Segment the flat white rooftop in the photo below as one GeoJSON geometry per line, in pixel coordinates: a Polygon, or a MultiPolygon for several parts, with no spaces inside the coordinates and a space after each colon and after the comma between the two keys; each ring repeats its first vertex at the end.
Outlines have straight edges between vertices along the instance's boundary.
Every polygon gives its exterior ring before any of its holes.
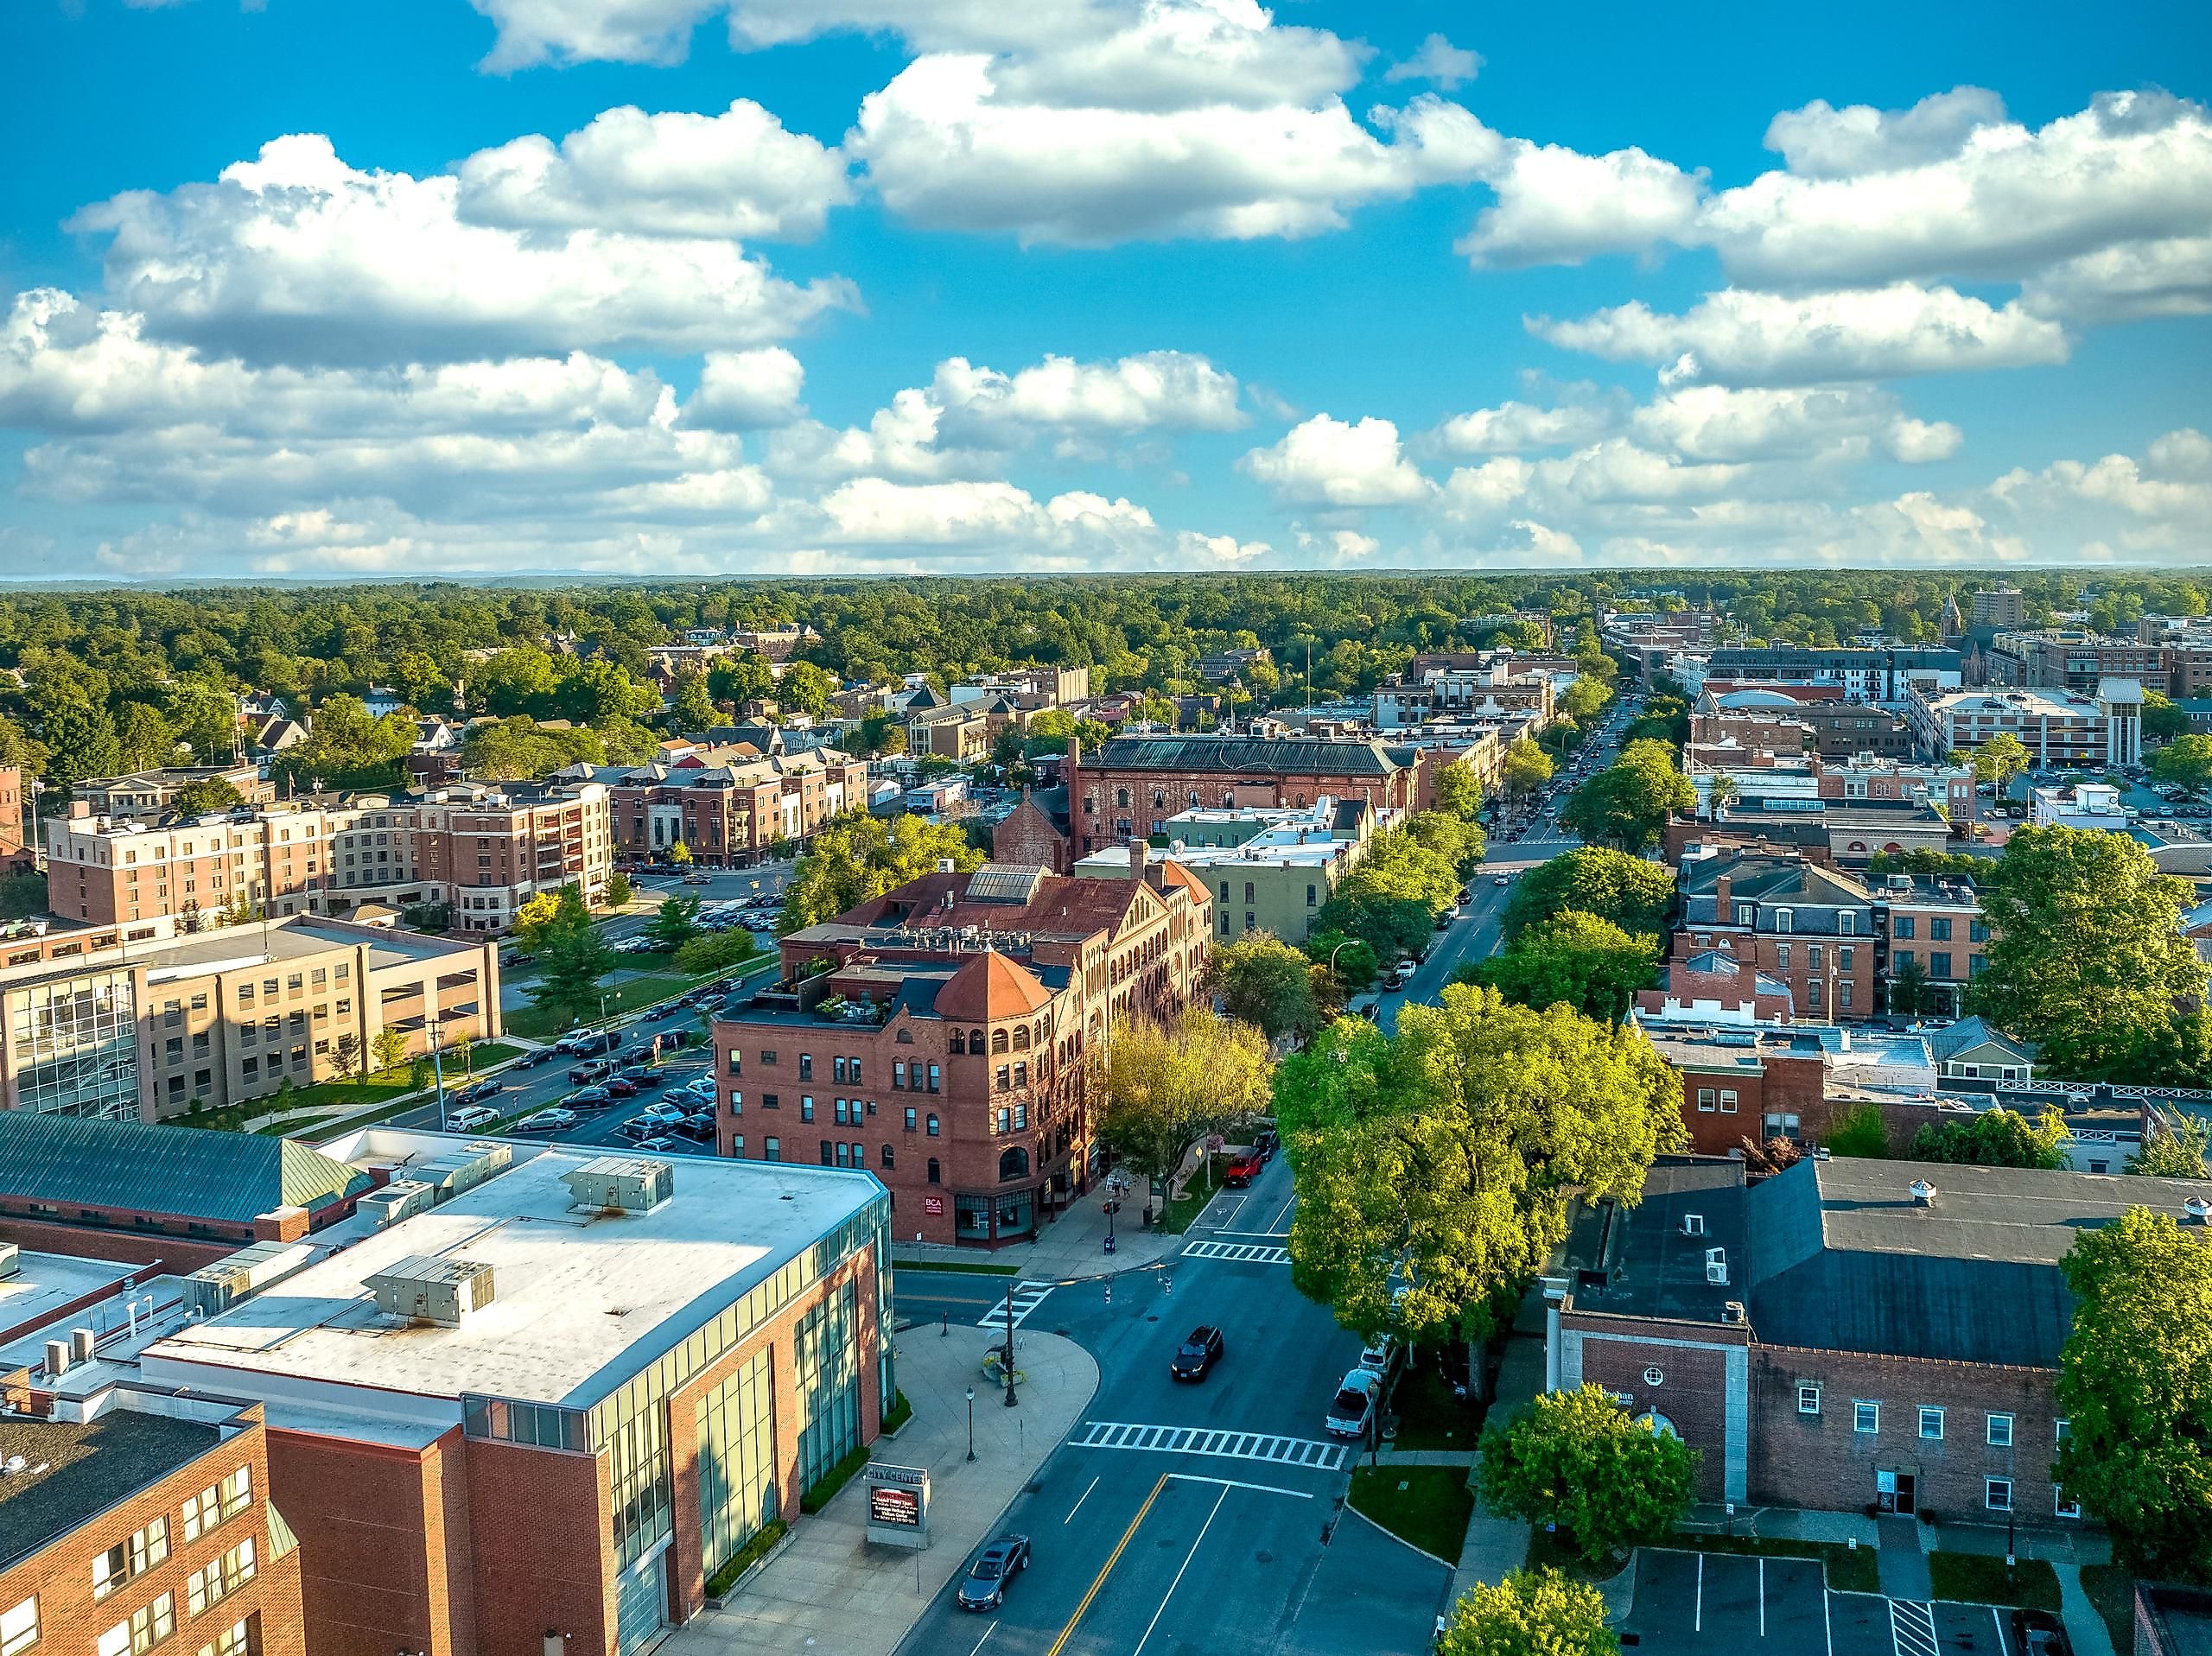
{"type": "MultiPolygon", "coordinates": [[[[27,1251],[18,1253],[16,1274],[0,1279],[0,1342],[8,1342],[33,1334],[61,1316],[62,1308],[89,1296],[112,1295],[119,1304],[135,1268],[130,1264],[27,1251]]],[[[82,1315],[68,1318],[46,1332],[46,1337],[66,1337],[72,1326],[105,1327],[89,1307],[82,1315]]]]}
{"type": "Polygon", "coordinates": [[[372,1234],[205,1323],[187,1328],[146,1351],[146,1375],[245,1394],[317,1413],[404,1410],[404,1399],[455,1399],[465,1392],[585,1408],[601,1399],[877,1198],[883,1187],[869,1174],[797,1164],[674,1157],[674,1196],[649,1212],[608,1215],[576,1209],[563,1177],[607,1152],[550,1147],[439,1207],[372,1234]],[[495,1298],[455,1326],[405,1323],[378,1310],[366,1279],[410,1255],[466,1259],[493,1268],[495,1298]]]}

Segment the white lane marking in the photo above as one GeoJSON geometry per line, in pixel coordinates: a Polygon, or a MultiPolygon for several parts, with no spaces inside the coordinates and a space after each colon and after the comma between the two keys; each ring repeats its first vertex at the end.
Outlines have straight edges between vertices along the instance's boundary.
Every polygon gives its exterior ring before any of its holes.
{"type": "Polygon", "coordinates": [[[1940,1645],[1936,1634],[1931,1606],[1924,1602],[1893,1599],[1888,1600],[1895,1656],[1939,1656],[1940,1645]]]}
{"type": "Polygon", "coordinates": [[[1286,1234],[1280,1231],[1286,1217],[1295,1202],[1294,1194],[1291,1198],[1287,1199],[1269,1221],[1269,1232],[1278,1234],[1286,1234]]]}
{"type": "Polygon", "coordinates": [[[1131,1655],[1141,1656],[1145,1646],[1196,1554],[1229,1492],[1225,1486],[1217,1495],[1216,1503],[1195,1539],[1190,1550],[1131,1655]]]}
{"type": "MultiPolygon", "coordinates": [[[[1017,1282],[1012,1285],[1013,1322],[1016,1327],[1021,1326],[1028,1317],[1058,1285],[1052,1283],[1017,1282]]],[[[990,1310],[978,1319],[976,1327],[1004,1329],[1007,1322],[1006,1300],[1003,1291],[990,1310]]]]}
{"type": "Polygon", "coordinates": [[[971,1650],[970,1656],[977,1656],[1000,1624],[995,1621],[984,1633],[971,1650]]]}
{"type": "Polygon", "coordinates": [[[1279,1247],[1249,1243],[1230,1243],[1217,1241],[1200,1241],[1185,1245],[1182,1257],[1224,1259],[1236,1262],[1286,1265],[1291,1262],[1287,1249],[1279,1247]]]}
{"type": "Polygon", "coordinates": [[[1300,1499],[1313,1499],[1311,1493],[1274,1486],[1179,1472],[1167,1475],[1171,1481],[1205,1483],[1256,1492],[1283,1495],[1300,1499]]]}
{"type": "Polygon", "coordinates": [[[1090,1494],[1096,1488],[1100,1477],[1095,1475],[1092,1481],[1063,1520],[1064,1526],[1071,1521],[1090,1494]]]}
{"type": "Polygon", "coordinates": [[[1825,1577],[1823,1585],[1823,1602],[1824,1642],[1827,1656],[1834,1656],[1832,1625],[1832,1592],[1825,1584],[1825,1577]]]}
{"type": "Polygon", "coordinates": [[[1764,1557],[1758,1559],[1758,1629],[1761,1639],[1765,1636],[1765,1614],[1764,1567],[1764,1557]]]}
{"type": "Polygon", "coordinates": [[[1198,1427],[1179,1427],[1094,1420],[1084,1422],[1078,1433],[1067,1440],[1070,1447],[1200,1455],[1255,1461],[1279,1466],[1332,1472],[1341,1469],[1351,1448],[1332,1442],[1198,1427]]]}
{"type": "Polygon", "coordinates": [[[1236,1217],[1247,1198],[1239,1196],[1233,1198],[1224,1198],[1209,1205],[1207,1212],[1211,1221],[1210,1228],[1220,1234],[1236,1217]],[[1213,1212],[1216,1208],[1221,1209],[1217,1217],[1213,1212]]]}
{"type": "Polygon", "coordinates": [[[1701,1632],[1703,1574],[1704,1554],[1700,1552],[1697,1558],[1695,1606],[1694,1625],[1694,1631],[1701,1632]]]}
{"type": "Polygon", "coordinates": [[[1274,1241],[1281,1241],[1287,1238],[1288,1232],[1273,1230],[1259,1231],[1225,1230],[1217,1234],[1220,1238],[1263,1239],[1274,1241]]]}
{"type": "Polygon", "coordinates": [[[2008,1656],[2008,1649],[2002,1617],[1997,1608],[1993,1605],[1991,1610],[1993,1623],[1996,1630],[1999,1656],[2008,1656]]]}

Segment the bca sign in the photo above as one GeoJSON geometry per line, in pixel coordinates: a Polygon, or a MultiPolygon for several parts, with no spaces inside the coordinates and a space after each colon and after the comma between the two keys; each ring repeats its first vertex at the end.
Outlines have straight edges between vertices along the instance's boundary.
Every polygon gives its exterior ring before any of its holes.
{"type": "Polygon", "coordinates": [[[942,1216],[944,1211],[944,1204],[943,1196],[931,1196],[924,1197],[925,1214],[929,1216],[942,1216]]]}

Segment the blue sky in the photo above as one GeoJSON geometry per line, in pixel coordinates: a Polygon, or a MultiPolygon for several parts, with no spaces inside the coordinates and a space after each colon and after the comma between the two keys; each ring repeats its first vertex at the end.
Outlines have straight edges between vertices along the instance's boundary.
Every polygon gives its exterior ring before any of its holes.
{"type": "Polygon", "coordinates": [[[795,573],[1695,563],[2199,562],[2212,530],[2212,121],[2203,106],[2212,24],[2202,5],[1857,7],[1840,23],[1776,7],[1514,9],[1147,0],[388,0],[368,14],[312,0],[16,0],[0,22],[0,128],[20,158],[0,205],[0,577],[554,572],[795,573]]]}

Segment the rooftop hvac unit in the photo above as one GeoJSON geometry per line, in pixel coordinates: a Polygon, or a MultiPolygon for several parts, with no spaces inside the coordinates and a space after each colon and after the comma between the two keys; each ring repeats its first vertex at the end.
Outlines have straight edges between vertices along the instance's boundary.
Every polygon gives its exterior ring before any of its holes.
{"type": "Polygon", "coordinates": [[[494,1297],[494,1274],[489,1263],[410,1254],[365,1279],[379,1310],[396,1317],[458,1327],[467,1316],[491,1303],[494,1297]]]}
{"type": "Polygon", "coordinates": [[[377,1228],[384,1228],[434,1206],[437,1195],[436,1187],[424,1180],[397,1180],[359,1197],[356,1210],[369,1216],[377,1228]]]}
{"type": "Polygon", "coordinates": [[[670,1200],[673,1193],[673,1167],[670,1162],[645,1158],[609,1156],[596,1158],[563,1175],[575,1206],[640,1215],[651,1211],[670,1200]]]}
{"type": "Polygon", "coordinates": [[[1708,1284],[1713,1285],[1726,1285],[1728,1279],[1728,1269],[1724,1248],[1715,1247],[1706,1251],[1706,1272],[1708,1284]]]}
{"type": "Polygon", "coordinates": [[[16,1276],[20,1272],[19,1247],[14,1243],[0,1242],[0,1279],[4,1279],[16,1276]]]}
{"type": "Polygon", "coordinates": [[[313,1258],[314,1249],[306,1243],[270,1241],[256,1242],[191,1273],[184,1281],[183,1300],[188,1309],[198,1311],[203,1317],[217,1316],[257,1291],[305,1266],[313,1258]]]}

